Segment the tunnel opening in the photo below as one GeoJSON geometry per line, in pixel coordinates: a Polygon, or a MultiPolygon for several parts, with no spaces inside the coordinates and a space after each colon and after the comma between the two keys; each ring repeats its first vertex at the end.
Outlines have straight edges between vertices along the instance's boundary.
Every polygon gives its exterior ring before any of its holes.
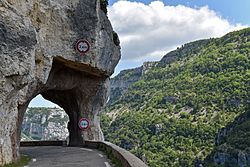
{"type": "Polygon", "coordinates": [[[60,107],[54,103],[51,102],[46,100],[40,95],[39,95],[34,98],[33,98],[28,107],[24,115],[23,122],[22,121],[21,141],[37,141],[35,140],[44,141],[67,140],[69,135],[68,129],[67,128],[67,124],[69,120],[69,118],[66,112],[60,107]]]}

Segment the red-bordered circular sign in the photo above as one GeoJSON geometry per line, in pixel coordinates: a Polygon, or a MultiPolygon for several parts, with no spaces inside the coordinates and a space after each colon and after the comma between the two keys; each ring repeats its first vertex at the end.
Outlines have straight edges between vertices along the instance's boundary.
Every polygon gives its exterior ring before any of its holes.
{"type": "Polygon", "coordinates": [[[90,126],[90,121],[86,118],[81,118],[79,121],[78,125],[81,130],[85,130],[89,128],[90,126]]]}
{"type": "Polygon", "coordinates": [[[87,53],[90,49],[90,45],[88,41],[84,39],[81,39],[77,41],[75,47],[75,48],[79,53],[83,55],[83,54],[87,53]]]}

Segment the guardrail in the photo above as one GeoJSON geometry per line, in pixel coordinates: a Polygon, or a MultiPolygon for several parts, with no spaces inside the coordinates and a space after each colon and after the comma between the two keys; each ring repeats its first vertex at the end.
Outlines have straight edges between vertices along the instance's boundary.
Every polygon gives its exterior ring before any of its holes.
{"type": "MultiPolygon", "coordinates": [[[[116,165],[120,167],[148,167],[147,165],[134,155],[128,151],[120,147],[109,142],[99,141],[85,141],[85,144],[84,142],[83,147],[93,148],[94,149],[98,149],[105,152],[110,159],[113,160],[116,165]]],[[[22,141],[24,142],[20,142],[20,146],[22,147],[37,146],[66,146],[66,141],[22,141]]]]}

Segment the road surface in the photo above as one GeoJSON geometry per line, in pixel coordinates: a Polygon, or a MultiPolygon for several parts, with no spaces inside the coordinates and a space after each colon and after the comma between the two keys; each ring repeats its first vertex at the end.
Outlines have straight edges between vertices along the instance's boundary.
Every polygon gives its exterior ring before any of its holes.
{"type": "Polygon", "coordinates": [[[113,167],[110,162],[105,155],[101,152],[97,150],[85,148],[73,147],[48,146],[43,146],[41,147],[22,147],[20,150],[21,154],[29,155],[32,159],[26,167],[113,167]]]}

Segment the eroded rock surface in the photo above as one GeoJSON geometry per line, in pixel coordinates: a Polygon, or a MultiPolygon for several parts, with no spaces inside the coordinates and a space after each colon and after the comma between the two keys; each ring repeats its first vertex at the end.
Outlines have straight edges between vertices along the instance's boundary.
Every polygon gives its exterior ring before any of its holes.
{"type": "Polygon", "coordinates": [[[102,140],[102,135],[99,124],[99,114],[106,102],[108,93],[109,78],[120,58],[120,47],[114,43],[112,27],[104,12],[100,8],[100,0],[95,0],[0,0],[0,165],[9,163],[19,158],[19,145],[21,126],[23,115],[26,110],[29,103],[36,95],[41,94],[47,99],[58,104],[66,111],[70,119],[69,127],[70,131],[71,145],[79,145],[85,140],[102,140]],[[81,56],[75,51],[74,46],[77,40],[82,38],[88,40],[90,44],[90,51],[83,56],[81,56]],[[91,121],[91,128],[83,132],[79,130],[77,123],[81,117],[88,117],[91,121]]]}

